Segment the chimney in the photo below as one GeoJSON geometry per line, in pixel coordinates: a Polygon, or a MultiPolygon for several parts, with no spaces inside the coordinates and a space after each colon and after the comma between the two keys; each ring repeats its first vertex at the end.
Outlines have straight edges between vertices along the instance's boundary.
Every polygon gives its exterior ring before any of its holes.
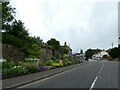
{"type": "Polygon", "coordinates": [[[68,44],[65,42],[64,45],[65,46],[68,44]]]}

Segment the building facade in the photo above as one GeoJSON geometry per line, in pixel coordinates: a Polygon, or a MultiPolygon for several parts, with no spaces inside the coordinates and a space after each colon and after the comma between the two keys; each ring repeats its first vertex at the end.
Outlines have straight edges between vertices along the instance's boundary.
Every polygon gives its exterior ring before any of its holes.
{"type": "Polygon", "coordinates": [[[107,57],[111,56],[105,51],[101,51],[96,53],[92,56],[92,59],[97,60],[98,60],[102,59],[104,55],[109,56],[107,57]]]}

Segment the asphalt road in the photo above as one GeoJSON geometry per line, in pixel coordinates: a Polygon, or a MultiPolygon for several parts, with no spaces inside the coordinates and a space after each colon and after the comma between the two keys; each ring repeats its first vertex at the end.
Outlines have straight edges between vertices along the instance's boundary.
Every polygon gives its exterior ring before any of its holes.
{"type": "Polygon", "coordinates": [[[91,90],[95,88],[118,88],[118,62],[116,61],[96,61],[91,60],[88,64],[84,65],[68,71],[64,72],[60,74],[55,75],[51,77],[46,78],[42,80],[37,81],[33,83],[28,84],[20,87],[18,88],[89,88],[89,90],[91,90]]]}

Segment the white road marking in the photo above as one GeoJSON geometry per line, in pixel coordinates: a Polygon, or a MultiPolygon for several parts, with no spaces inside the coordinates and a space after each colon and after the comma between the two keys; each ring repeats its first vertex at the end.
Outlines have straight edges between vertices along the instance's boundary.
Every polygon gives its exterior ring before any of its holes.
{"type": "Polygon", "coordinates": [[[100,74],[104,66],[104,63],[102,61],[102,65],[99,71],[100,74]]]}
{"type": "MultiPolygon", "coordinates": [[[[89,90],[93,90],[91,89],[94,88],[96,82],[98,78],[98,77],[97,75],[91,86],[89,90]]],[[[99,71],[99,75],[100,74],[104,66],[104,63],[102,61],[102,65],[99,71]]]]}
{"type": "Polygon", "coordinates": [[[92,89],[94,86],[98,78],[97,75],[91,86],[89,90],[93,90],[92,89]]]}

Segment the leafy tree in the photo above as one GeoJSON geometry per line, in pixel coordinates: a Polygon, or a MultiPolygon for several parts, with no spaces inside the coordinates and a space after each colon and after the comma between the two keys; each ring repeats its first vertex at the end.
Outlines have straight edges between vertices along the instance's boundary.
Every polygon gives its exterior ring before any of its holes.
{"type": "Polygon", "coordinates": [[[25,27],[24,24],[21,20],[17,20],[13,17],[15,17],[15,8],[11,8],[13,7],[11,6],[9,1],[5,2],[3,2],[2,5],[2,30],[4,30],[4,31],[16,36],[26,38],[24,37],[28,36],[28,33],[26,29],[25,31],[25,27]]]}
{"type": "Polygon", "coordinates": [[[55,51],[58,50],[59,50],[60,46],[60,42],[55,39],[56,38],[51,38],[51,40],[48,40],[47,43],[49,45],[53,48],[52,49],[53,54],[52,52],[53,56],[55,56],[55,51]]]}
{"type": "Polygon", "coordinates": [[[29,57],[33,58],[34,61],[34,58],[39,58],[41,49],[38,44],[33,44],[32,46],[32,50],[31,48],[29,52],[29,57]]]}
{"type": "Polygon", "coordinates": [[[10,31],[9,32],[9,33],[15,35],[13,36],[22,37],[20,36],[24,37],[29,35],[28,34],[27,30],[25,30],[25,28],[24,23],[20,20],[16,21],[18,20],[16,20],[12,23],[10,31]]]}
{"type": "Polygon", "coordinates": [[[48,40],[47,43],[48,45],[53,46],[55,50],[59,50],[60,44],[61,43],[54,38],[51,38],[51,40],[48,40]]]}
{"type": "Polygon", "coordinates": [[[99,49],[89,49],[85,52],[85,56],[88,58],[92,58],[92,55],[100,51],[103,51],[99,49]]]}
{"type": "Polygon", "coordinates": [[[37,35],[36,39],[39,44],[43,44],[43,40],[38,36],[37,35]]]}
{"type": "Polygon", "coordinates": [[[63,55],[66,54],[68,54],[69,51],[66,47],[62,46],[59,48],[59,52],[60,54],[62,59],[63,59],[63,55]]]}
{"type": "Polygon", "coordinates": [[[114,47],[116,48],[114,48],[109,51],[109,55],[114,58],[118,58],[120,55],[120,48],[114,47]]]}
{"type": "Polygon", "coordinates": [[[91,58],[94,53],[95,55],[96,50],[89,49],[85,52],[85,56],[88,58],[91,58]]]}
{"type": "Polygon", "coordinates": [[[83,54],[83,50],[81,49],[80,53],[83,54]]]}
{"type": "Polygon", "coordinates": [[[2,5],[2,30],[7,31],[9,31],[11,24],[10,26],[10,21],[11,23],[14,19],[15,13],[15,8],[12,8],[9,1],[5,2],[3,2],[2,5]]]}

